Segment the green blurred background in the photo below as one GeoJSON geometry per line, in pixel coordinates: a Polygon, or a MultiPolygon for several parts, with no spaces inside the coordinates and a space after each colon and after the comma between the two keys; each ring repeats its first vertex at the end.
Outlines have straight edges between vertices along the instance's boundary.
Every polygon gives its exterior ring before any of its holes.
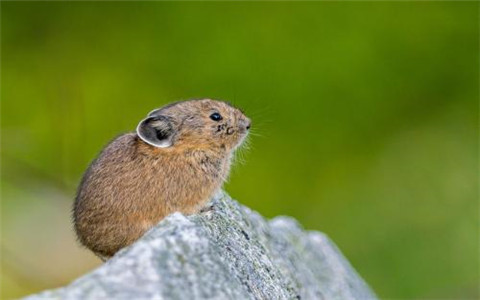
{"type": "Polygon", "coordinates": [[[479,298],[478,189],[479,2],[263,2],[259,3],[207,2],[98,2],[1,2],[1,74],[2,200],[1,227],[2,298],[16,297],[65,284],[99,264],[99,260],[76,244],[70,220],[70,209],[81,174],[102,147],[117,134],[134,129],[138,121],[152,109],[180,99],[209,97],[228,100],[243,108],[253,120],[252,148],[243,155],[245,162],[237,164],[225,189],[237,200],[268,217],[287,214],[298,219],[306,228],[328,233],[359,272],[382,298],[479,298]]]}

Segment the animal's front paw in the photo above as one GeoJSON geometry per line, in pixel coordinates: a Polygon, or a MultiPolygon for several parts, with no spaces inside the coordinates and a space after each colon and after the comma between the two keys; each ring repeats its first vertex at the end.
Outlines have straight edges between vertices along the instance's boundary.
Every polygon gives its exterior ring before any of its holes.
{"type": "Polygon", "coordinates": [[[214,208],[213,204],[207,204],[207,205],[201,208],[199,212],[200,213],[209,213],[214,212],[215,208],[214,208]]]}

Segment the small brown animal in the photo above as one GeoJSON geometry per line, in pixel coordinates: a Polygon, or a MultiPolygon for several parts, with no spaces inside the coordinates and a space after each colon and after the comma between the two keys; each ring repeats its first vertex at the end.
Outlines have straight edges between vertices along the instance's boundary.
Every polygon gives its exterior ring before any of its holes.
{"type": "Polygon", "coordinates": [[[214,193],[219,190],[228,176],[233,152],[243,141],[247,135],[251,122],[241,111],[224,102],[206,99],[177,102],[152,111],[139,124],[135,133],[127,133],[120,136],[107,145],[86,171],[79,186],[73,209],[74,226],[80,242],[103,259],[109,258],[122,248],[131,244],[166,216],[174,212],[189,214],[199,212],[214,193]]]}

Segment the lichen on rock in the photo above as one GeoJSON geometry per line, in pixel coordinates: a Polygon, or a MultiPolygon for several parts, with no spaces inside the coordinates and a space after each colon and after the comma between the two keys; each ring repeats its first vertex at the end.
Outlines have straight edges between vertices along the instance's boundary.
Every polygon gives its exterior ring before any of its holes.
{"type": "Polygon", "coordinates": [[[26,298],[30,300],[37,299],[376,299],[375,295],[326,235],[319,232],[302,230],[295,220],[288,217],[278,217],[268,221],[257,213],[231,199],[226,193],[220,192],[212,198],[210,210],[195,215],[187,216],[177,213],[170,215],[149,231],[137,242],[121,251],[103,265],[65,287],[43,292],[26,298]]]}

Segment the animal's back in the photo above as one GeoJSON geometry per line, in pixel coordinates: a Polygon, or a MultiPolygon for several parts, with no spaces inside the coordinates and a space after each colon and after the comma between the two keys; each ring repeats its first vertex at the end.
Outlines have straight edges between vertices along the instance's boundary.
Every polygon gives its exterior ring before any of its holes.
{"type": "Polygon", "coordinates": [[[132,243],[167,215],[176,211],[188,214],[198,211],[213,192],[220,187],[221,181],[217,179],[217,168],[222,167],[226,173],[229,167],[222,166],[229,161],[224,159],[218,161],[205,158],[210,155],[203,150],[180,152],[176,150],[156,149],[139,141],[137,136],[133,133],[120,136],[109,144],[92,163],[86,172],[79,187],[74,207],[74,223],[80,242],[100,256],[109,257],[122,248],[132,243]]]}
{"type": "Polygon", "coordinates": [[[80,185],[74,208],[75,227],[80,241],[86,246],[102,256],[111,256],[121,248],[137,239],[144,233],[145,229],[151,227],[153,219],[159,219],[165,214],[160,203],[161,178],[162,172],[155,171],[155,176],[148,176],[154,167],[142,155],[138,155],[137,138],[134,133],[123,135],[117,138],[108,145],[91,165],[85,174],[80,185]]]}

